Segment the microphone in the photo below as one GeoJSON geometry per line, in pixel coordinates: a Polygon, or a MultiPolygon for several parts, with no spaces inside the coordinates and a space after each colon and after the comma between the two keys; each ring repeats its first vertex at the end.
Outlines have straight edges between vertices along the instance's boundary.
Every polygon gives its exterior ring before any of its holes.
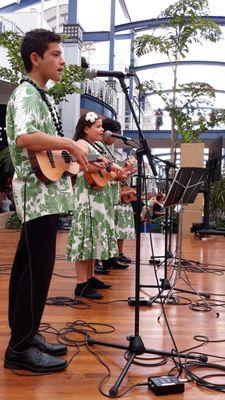
{"type": "Polygon", "coordinates": [[[106,130],[103,135],[105,135],[107,137],[111,137],[123,140],[125,142],[129,141],[133,141],[133,139],[129,137],[120,135],[121,134],[117,134],[110,132],[112,131],[106,130]]]}
{"type": "Polygon", "coordinates": [[[128,78],[132,76],[136,76],[136,74],[134,73],[125,73],[121,71],[102,71],[100,70],[90,69],[89,68],[85,70],[85,78],[88,79],[93,79],[97,77],[114,77],[119,79],[122,78],[128,78]]]}

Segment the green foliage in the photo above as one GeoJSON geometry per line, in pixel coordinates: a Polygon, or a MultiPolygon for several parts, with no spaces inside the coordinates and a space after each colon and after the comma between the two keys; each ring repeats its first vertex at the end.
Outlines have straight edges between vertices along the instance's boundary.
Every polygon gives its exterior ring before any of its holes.
{"type": "Polygon", "coordinates": [[[182,134],[182,141],[187,143],[192,142],[199,142],[201,133],[205,132],[209,129],[213,128],[216,125],[225,124],[225,110],[221,109],[215,109],[210,114],[203,111],[197,113],[196,110],[202,109],[207,106],[213,108],[215,97],[215,89],[207,83],[203,82],[194,82],[178,85],[176,92],[176,102],[174,106],[173,98],[171,93],[164,93],[160,84],[153,81],[146,81],[141,84],[140,90],[144,93],[148,92],[158,94],[165,103],[165,108],[169,113],[170,116],[175,119],[177,131],[182,134]]]}
{"type": "Polygon", "coordinates": [[[86,69],[89,68],[89,64],[85,57],[83,55],[81,58],[81,64],[82,68],[86,69]]]}
{"type": "Polygon", "coordinates": [[[0,46],[3,46],[7,51],[7,57],[11,68],[0,67],[0,77],[7,80],[12,83],[18,83],[20,78],[25,72],[22,60],[20,54],[20,50],[21,36],[15,32],[8,31],[0,34],[0,46]]]}
{"type": "Polygon", "coordinates": [[[60,101],[61,101],[65,100],[66,95],[69,95],[74,93],[75,92],[80,93],[81,91],[79,87],[76,83],[84,80],[85,78],[85,70],[80,66],[69,64],[71,65],[65,66],[65,67],[60,81],[54,84],[49,91],[49,94],[52,95],[57,105],[60,101]]]}
{"type": "Polygon", "coordinates": [[[202,45],[204,41],[217,42],[222,36],[222,32],[218,24],[214,23],[208,16],[208,0],[180,0],[165,9],[159,16],[159,18],[166,18],[167,22],[159,28],[155,29],[151,35],[144,34],[136,39],[135,44],[136,53],[139,57],[154,51],[166,55],[171,63],[173,74],[173,82],[172,95],[166,95],[162,90],[161,86],[151,81],[142,83],[142,88],[146,88],[160,96],[171,116],[171,137],[172,149],[176,145],[177,135],[178,129],[181,133],[184,142],[198,141],[201,133],[211,127],[225,120],[223,109],[211,116],[210,121],[206,120],[203,114],[197,119],[195,109],[204,105],[210,105],[215,97],[214,89],[206,83],[198,82],[194,82],[181,85],[177,85],[177,70],[180,60],[185,58],[188,55],[191,45],[196,44],[202,45]]]}
{"type": "Polygon", "coordinates": [[[9,150],[9,148],[7,147],[0,151],[0,171],[2,176],[5,177],[12,177],[14,173],[14,169],[11,158],[9,150]]]}
{"type": "Polygon", "coordinates": [[[20,229],[21,227],[21,221],[16,213],[13,213],[9,219],[7,220],[6,225],[6,229],[20,229]]]}
{"type": "MultiPolygon", "coordinates": [[[[10,82],[11,83],[18,84],[22,76],[26,73],[24,67],[20,52],[21,37],[18,33],[9,31],[8,32],[0,33],[0,46],[3,46],[7,51],[7,57],[11,68],[0,67],[0,77],[10,82]]],[[[49,92],[54,98],[56,103],[65,100],[66,96],[72,94],[75,92],[81,93],[80,86],[76,83],[83,81],[85,77],[85,68],[75,65],[67,65],[64,69],[61,81],[55,84],[50,88],[49,92]]]]}
{"type": "Polygon", "coordinates": [[[135,43],[136,53],[139,56],[155,51],[167,55],[171,61],[186,57],[189,51],[189,46],[194,43],[202,44],[203,40],[214,42],[218,41],[222,37],[222,32],[218,24],[215,23],[207,17],[208,5],[208,1],[196,0],[181,0],[166,8],[160,15],[159,18],[168,18],[167,23],[159,27],[165,32],[160,35],[155,34],[149,35],[145,34],[137,38],[135,43]]]}
{"type": "Polygon", "coordinates": [[[221,228],[225,227],[225,180],[225,176],[223,176],[220,181],[215,182],[211,185],[210,204],[210,211],[214,218],[216,227],[221,228]]]}

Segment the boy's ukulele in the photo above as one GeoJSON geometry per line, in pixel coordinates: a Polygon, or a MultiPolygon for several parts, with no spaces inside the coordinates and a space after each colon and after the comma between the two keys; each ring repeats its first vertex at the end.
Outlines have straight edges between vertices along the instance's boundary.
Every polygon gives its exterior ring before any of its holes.
{"type": "MultiPolygon", "coordinates": [[[[76,162],[76,158],[70,154],[67,150],[49,150],[37,152],[28,151],[28,155],[30,160],[31,165],[36,175],[39,180],[46,184],[59,180],[63,174],[75,175],[79,172],[80,168],[79,164],[76,162]]],[[[99,160],[99,156],[92,155],[85,156],[89,162],[94,162],[99,160]]]]}

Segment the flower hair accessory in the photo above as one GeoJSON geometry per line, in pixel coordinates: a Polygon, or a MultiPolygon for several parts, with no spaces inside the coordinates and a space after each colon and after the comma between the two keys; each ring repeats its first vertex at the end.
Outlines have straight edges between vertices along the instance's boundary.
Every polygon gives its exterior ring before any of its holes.
{"type": "Polygon", "coordinates": [[[99,118],[96,113],[92,112],[88,112],[86,115],[85,120],[87,121],[91,121],[89,122],[94,123],[96,119],[97,120],[99,118]]]}

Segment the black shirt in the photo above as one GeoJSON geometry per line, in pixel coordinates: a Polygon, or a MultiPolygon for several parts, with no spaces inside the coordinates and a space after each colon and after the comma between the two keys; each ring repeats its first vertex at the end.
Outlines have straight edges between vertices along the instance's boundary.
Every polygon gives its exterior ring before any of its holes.
{"type": "Polygon", "coordinates": [[[159,217],[161,216],[154,214],[157,212],[163,212],[165,211],[163,207],[159,204],[158,203],[154,203],[153,208],[153,216],[152,218],[154,219],[159,217]]]}

